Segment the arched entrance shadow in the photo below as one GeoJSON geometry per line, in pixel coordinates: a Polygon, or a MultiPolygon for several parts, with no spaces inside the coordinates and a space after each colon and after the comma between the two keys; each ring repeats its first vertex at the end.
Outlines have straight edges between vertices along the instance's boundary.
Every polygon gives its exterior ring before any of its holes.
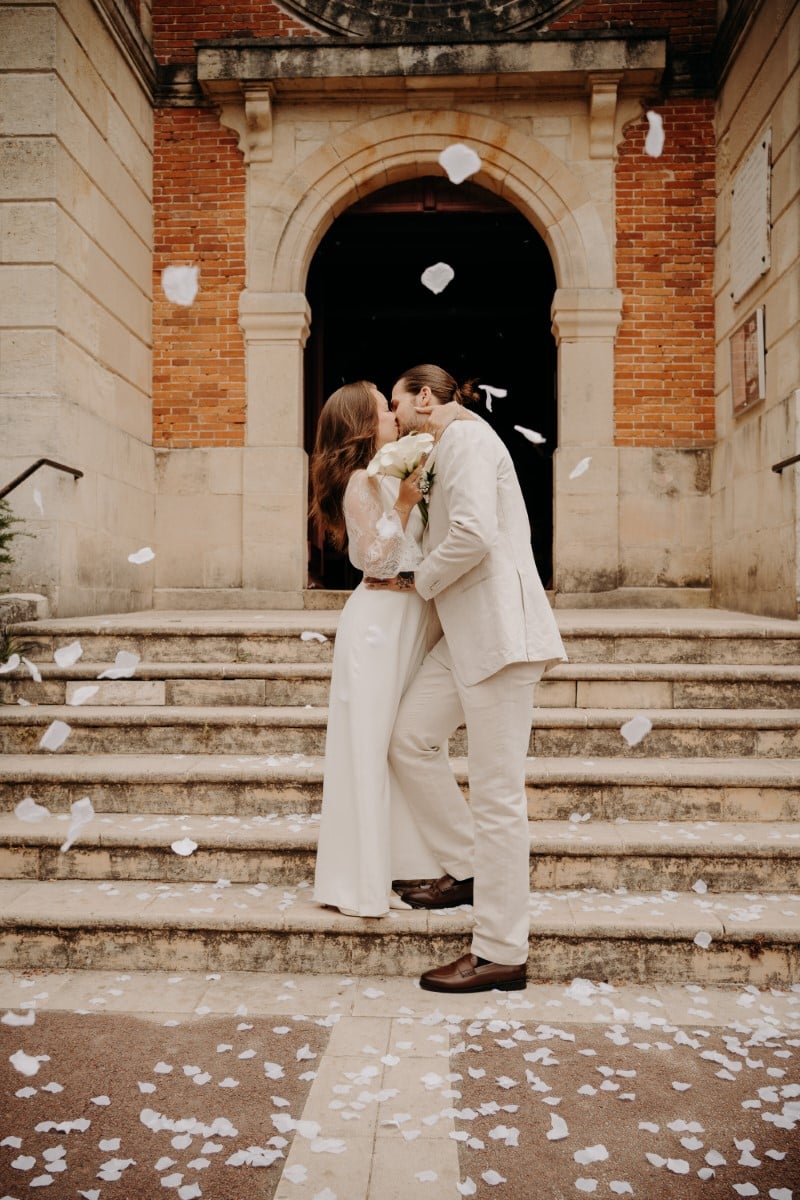
{"type": "MultiPolygon", "coordinates": [[[[550,326],[550,311],[556,284],[552,261],[545,243],[526,218],[507,201],[474,184],[451,185],[447,179],[430,176],[385,187],[345,211],[325,234],[312,260],[306,287],[312,318],[305,363],[305,448],[312,449],[318,415],[325,398],[342,383],[359,378],[371,379],[387,394],[401,371],[420,362],[438,362],[460,381],[471,378],[508,392],[480,411],[510,448],[530,516],[534,554],[544,584],[551,579],[553,522],[552,457],[557,444],[556,349],[550,326]],[[423,269],[440,260],[451,264],[456,276],[443,292],[435,296],[419,281],[423,269]],[[514,429],[515,424],[538,431],[547,441],[537,447],[514,429]]],[[[345,558],[315,544],[312,534],[311,574],[324,587],[351,587],[358,579],[345,558]]]]}

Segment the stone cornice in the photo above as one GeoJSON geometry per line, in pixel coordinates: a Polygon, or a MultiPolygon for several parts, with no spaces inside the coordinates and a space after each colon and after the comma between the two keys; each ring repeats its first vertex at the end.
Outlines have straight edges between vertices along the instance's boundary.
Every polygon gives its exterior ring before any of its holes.
{"type": "Polygon", "coordinates": [[[92,0],[93,6],[99,17],[121,51],[140,84],[152,101],[156,93],[157,71],[156,61],[151,46],[124,0],[92,0]]]}
{"type": "Polygon", "coordinates": [[[634,92],[639,95],[658,91],[666,65],[666,39],[658,34],[638,33],[632,35],[585,38],[541,35],[534,40],[490,41],[479,43],[451,43],[359,44],[300,39],[278,42],[247,39],[197,43],[197,78],[205,94],[215,101],[221,95],[230,96],[232,82],[244,89],[256,83],[272,85],[274,97],[321,94],[330,99],[379,93],[401,95],[425,86],[483,95],[507,92],[582,95],[591,90],[590,81],[606,74],[614,77],[619,94],[634,92]]]}

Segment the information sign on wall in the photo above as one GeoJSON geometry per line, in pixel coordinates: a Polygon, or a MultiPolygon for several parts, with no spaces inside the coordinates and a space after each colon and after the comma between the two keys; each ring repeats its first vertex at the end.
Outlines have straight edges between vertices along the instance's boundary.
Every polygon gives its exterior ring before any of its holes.
{"type": "Polygon", "coordinates": [[[734,333],[730,339],[731,371],[731,382],[734,414],[741,414],[766,396],[764,321],[764,308],[759,306],[734,333]]]}
{"type": "Polygon", "coordinates": [[[770,178],[771,130],[767,130],[760,138],[734,175],[732,191],[731,220],[731,279],[733,300],[737,302],[770,267],[770,178]]]}

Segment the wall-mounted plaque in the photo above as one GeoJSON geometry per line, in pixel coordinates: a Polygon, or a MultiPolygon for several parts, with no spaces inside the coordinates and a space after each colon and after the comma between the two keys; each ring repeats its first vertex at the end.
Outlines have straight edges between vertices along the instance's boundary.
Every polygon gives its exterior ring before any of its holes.
{"type": "Polygon", "coordinates": [[[759,139],[734,175],[732,191],[731,218],[731,281],[733,298],[736,303],[770,267],[770,180],[771,130],[767,130],[759,139]]]}
{"type": "Polygon", "coordinates": [[[766,396],[764,317],[764,308],[759,306],[733,334],[730,339],[731,377],[733,408],[734,414],[741,414],[766,396]]]}

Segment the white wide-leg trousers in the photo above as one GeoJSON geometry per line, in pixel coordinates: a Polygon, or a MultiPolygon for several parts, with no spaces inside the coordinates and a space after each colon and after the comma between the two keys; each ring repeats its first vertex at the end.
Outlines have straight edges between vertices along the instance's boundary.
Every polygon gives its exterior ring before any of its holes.
{"type": "Polygon", "coordinates": [[[513,663],[478,684],[466,685],[457,677],[446,642],[442,638],[427,656],[401,701],[388,756],[420,831],[433,856],[454,879],[474,878],[474,926],[471,952],[493,962],[517,966],[527,961],[529,928],[529,842],[525,774],[531,726],[534,689],[546,663],[513,663]],[[468,735],[469,804],[454,779],[448,760],[448,739],[463,721],[468,735]]]}

